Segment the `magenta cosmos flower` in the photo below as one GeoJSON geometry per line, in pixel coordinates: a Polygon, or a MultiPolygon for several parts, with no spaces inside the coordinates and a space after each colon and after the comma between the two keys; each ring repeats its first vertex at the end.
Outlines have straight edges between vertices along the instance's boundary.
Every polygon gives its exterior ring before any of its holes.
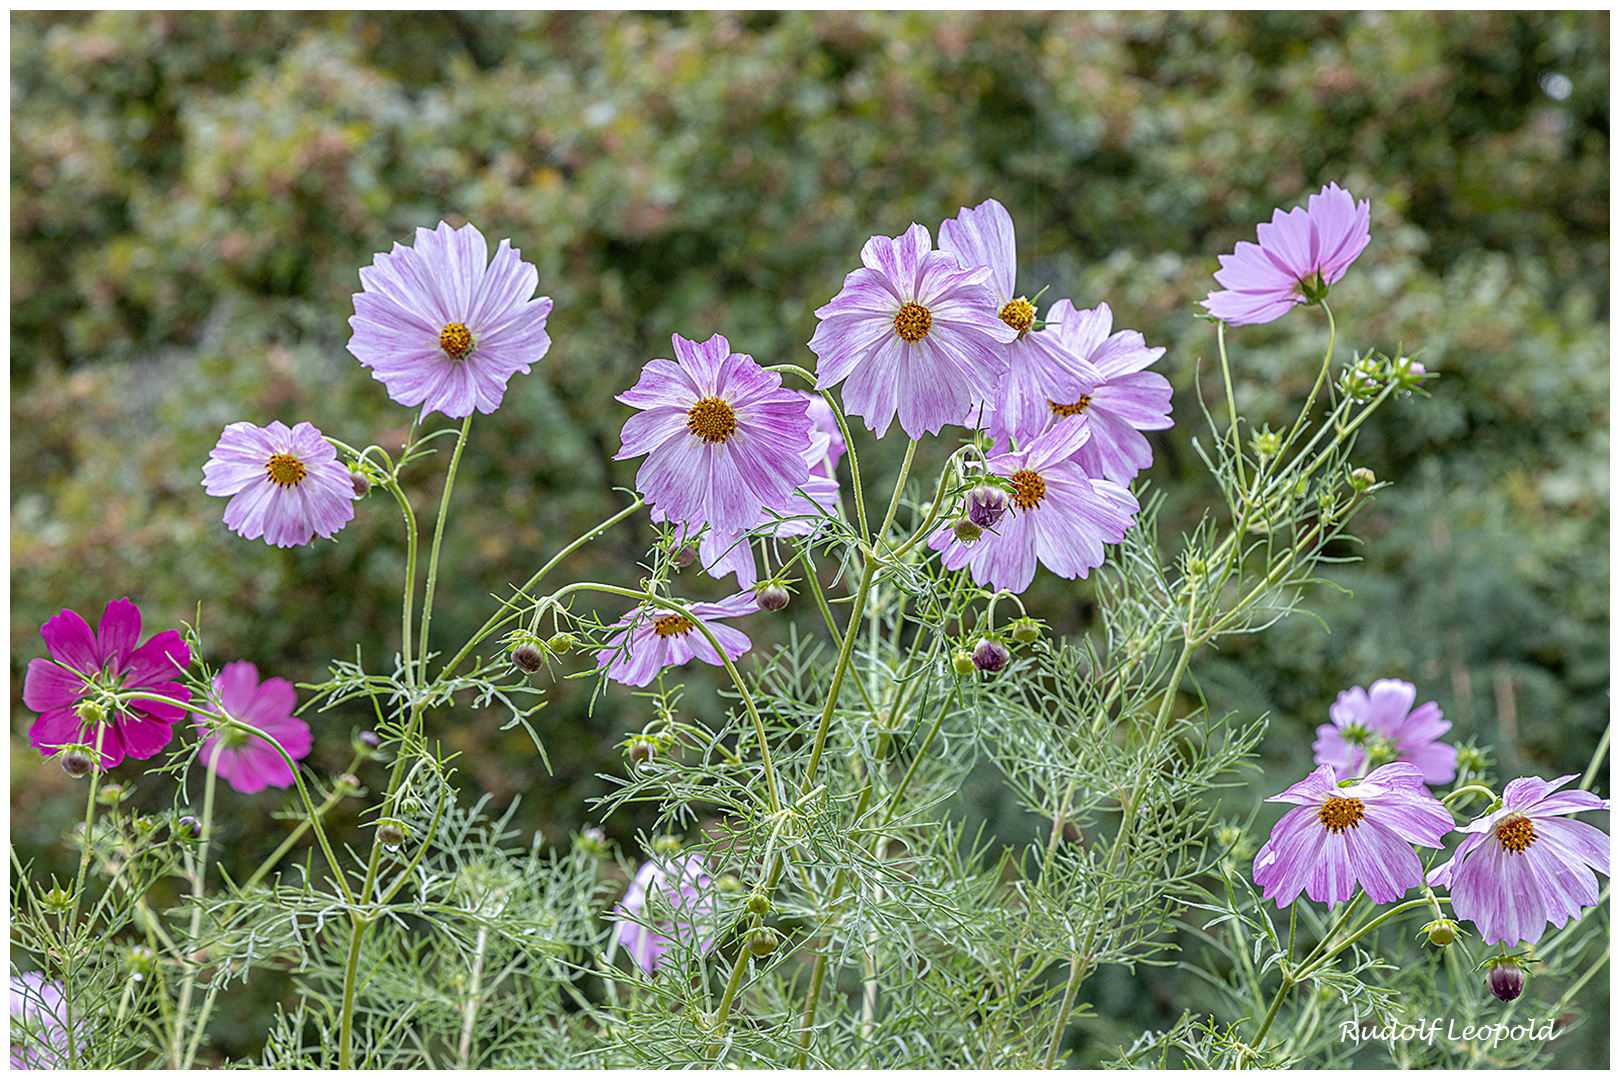
{"type": "Polygon", "coordinates": [[[364,291],[355,295],[349,351],[368,367],[398,403],[455,418],[496,411],[510,378],[544,357],[551,343],[545,325],[553,304],[549,297],[534,297],[539,272],[504,238],[491,260],[485,238],[471,223],[455,230],[442,220],[436,230],[417,228],[414,248],[395,243],[391,253],[377,253],[372,266],[358,271],[364,291]]]}
{"type": "Polygon", "coordinates": [[[811,426],[803,396],[782,388],[780,374],[766,371],[746,354],[732,353],[727,339],[717,334],[702,344],[673,335],[676,360],[654,359],[645,364],[637,385],[616,399],[643,411],[627,420],[621,432],[622,445],[615,460],[648,455],[636,477],[638,490],[671,521],[697,529],[705,524],[734,535],[753,526],[765,506],[784,511],[795,489],[809,477],[805,457],[811,426]]]}
{"type": "Polygon", "coordinates": [[[1611,808],[1609,802],[1583,790],[1556,791],[1575,777],[1572,773],[1550,782],[1530,776],[1510,781],[1504,788],[1501,807],[1460,828],[1466,835],[1451,859],[1429,873],[1430,886],[1449,889],[1455,915],[1474,922],[1485,942],[1511,945],[1539,940],[1549,922],[1557,928],[1599,902],[1599,888],[1593,870],[1610,875],[1610,838],[1591,824],[1565,819],[1567,814],[1611,808]]]}
{"type": "Polygon", "coordinates": [[[225,524],[248,540],[263,537],[267,543],[283,548],[307,544],[317,535],[328,539],[354,518],[355,489],[349,471],[337,462],[336,450],[311,423],[302,422],[290,429],[277,420],[264,429],[245,421],[228,425],[204,466],[204,487],[208,495],[230,497],[223,518],[225,524]]]}
{"type": "Polygon", "coordinates": [[[120,690],[144,690],[169,699],[173,702],[133,701],[109,712],[100,743],[102,768],[113,768],[127,755],[140,760],[153,757],[169,743],[173,724],[183,718],[191,695],[177,679],[192,657],[179,631],[165,630],[137,647],[141,626],[140,609],[127,598],[108,602],[96,633],[75,611],[64,609],[40,628],[52,660],[37,658],[29,661],[23,692],[24,705],[42,714],[30,728],[30,740],[45,756],[54,756],[64,746],[74,744],[97,745],[96,725],[85,720],[77,708],[82,701],[120,690]]]}
{"type": "Polygon", "coordinates": [[[1275,320],[1296,304],[1321,300],[1370,241],[1370,205],[1366,199],[1357,204],[1348,192],[1331,183],[1307,199],[1307,207],[1274,211],[1272,222],[1257,226],[1258,244],[1240,240],[1233,254],[1218,257],[1222,268],[1213,276],[1225,289],[1208,294],[1202,305],[1215,317],[1231,325],[1259,324],[1275,320]]]}
{"type": "Polygon", "coordinates": [[[915,223],[901,238],[874,236],[864,245],[861,256],[864,267],[847,274],[842,291],[815,313],[820,321],[808,347],[818,356],[816,389],[826,389],[844,381],[842,396],[847,412],[864,418],[868,428],[882,438],[898,413],[901,427],[912,440],[962,421],[976,403],[993,399],[1007,366],[1004,345],[1017,337],[1018,331],[999,318],[989,267],[962,268],[952,254],[934,250],[928,229],[915,223]]]}
{"type": "Polygon", "coordinates": [[[1364,774],[1368,768],[1392,761],[1403,761],[1416,765],[1428,785],[1448,784],[1456,776],[1457,748],[1435,741],[1451,727],[1435,701],[1428,702],[1414,710],[1416,686],[1398,679],[1375,680],[1369,691],[1356,686],[1340,693],[1328,712],[1332,723],[1319,726],[1313,748],[1316,763],[1334,766],[1338,780],[1364,774]]]}
{"type": "Polygon", "coordinates": [[[642,864],[622,900],[614,909],[615,941],[625,947],[633,961],[645,974],[656,972],[665,953],[677,944],[701,954],[707,953],[717,941],[715,922],[719,907],[703,857],[696,852],[670,860],[655,858],[642,864]]]}
{"type": "MultiPolygon", "coordinates": [[[[697,659],[716,666],[724,664],[710,643],[691,619],[666,609],[641,604],[614,625],[619,630],[596,655],[598,666],[606,666],[608,677],[631,687],[648,685],[664,668],[697,659]]],[[[712,620],[751,614],[759,609],[753,593],[743,592],[718,602],[687,603],[686,608],[710,629],[730,660],[735,660],[751,648],[751,640],[740,631],[712,620]]]]}
{"type": "MultiPolygon", "coordinates": [[[[270,735],[295,760],[307,756],[313,746],[310,726],[292,715],[296,702],[296,691],[288,680],[275,676],[260,683],[256,666],[246,660],[228,663],[214,676],[211,706],[270,735]]],[[[219,775],[240,793],[251,794],[270,786],[286,789],[294,783],[293,771],[271,745],[263,739],[226,727],[217,728],[211,718],[193,713],[193,722],[202,738],[199,759],[205,766],[213,762],[219,775]]]]}
{"type": "Polygon", "coordinates": [[[954,255],[963,267],[988,267],[992,272],[988,283],[994,294],[997,317],[1016,332],[1016,337],[1002,347],[1007,365],[986,416],[986,428],[994,438],[1025,441],[1048,426],[1050,402],[1074,402],[1090,391],[1100,379],[1098,371],[1058,336],[1045,330],[1032,330],[1037,310],[1025,296],[1015,296],[1016,270],[1015,232],[1009,213],[994,198],[941,223],[939,248],[954,255]]]}
{"type": "Polygon", "coordinates": [[[1346,786],[1335,786],[1332,766],[1322,765],[1302,781],[1266,801],[1300,804],[1283,816],[1254,860],[1253,879],[1281,909],[1293,903],[1302,890],[1316,902],[1339,903],[1350,899],[1358,882],[1375,903],[1389,903],[1423,881],[1423,867],[1412,846],[1438,847],[1454,826],[1450,812],[1424,787],[1421,773],[1409,763],[1391,763],[1346,786]]]}
{"type": "Polygon", "coordinates": [[[1088,474],[1126,484],[1152,462],[1152,449],[1141,431],[1170,429],[1172,388],[1166,377],[1142,370],[1164,354],[1164,347],[1148,348],[1140,331],[1126,330],[1111,333],[1113,313],[1105,302],[1090,310],[1077,310],[1067,299],[1056,302],[1047,313],[1047,330],[1066,351],[1082,359],[1097,372],[1096,380],[1076,398],[1051,398],[1043,403],[1049,424],[1074,415],[1085,415],[1093,433],[1074,458],[1088,474]]]}
{"type": "Polygon", "coordinates": [[[1116,482],[1088,477],[1072,457],[1093,433],[1081,419],[1064,420],[1030,442],[1025,448],[987,458],[988,467],[1010,484],[1012,505],[996,518],[994,526],[970,546],[957,539],[950,524],[931,537],[930,547],[941,552],[944,565],[952,571],[968,565],[976,583],[1020,593],[1032,582],[1037,561],[1062,578],[1084,577],[1105,559],[1104,544],[1120,542],[1139,508],[1136,498],[1116,482]]]}
{"type": "MultiPolygon", "coordinates": [[[[63,985],[59,981],[48,978],[41,972],[24,972],[10,975],[10,995],[11,1039],[10,1062],[12,1071],[69,1069],[71,1060],[63,985]]],[[[84,1054],[90,1049],[83,1020],[74,1024],[77,1036],[70,1041],[77,1043],[78,1067],[85,1068],[84,1054]]]]}

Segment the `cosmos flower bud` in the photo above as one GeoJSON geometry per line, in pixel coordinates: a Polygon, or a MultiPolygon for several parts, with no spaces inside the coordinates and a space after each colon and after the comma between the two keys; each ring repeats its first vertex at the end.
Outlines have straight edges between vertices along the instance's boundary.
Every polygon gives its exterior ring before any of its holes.
{"type": "Polygon", "coordinates": [[[972,652],[973,663],[979,669],[993,674],[1003,669],[1010,660],[1010,653],[1006,646],[1000,642],[989,638],[981,638],[972,652]]]}
{"type": "Polygon", "coordinates": [[[514,665],[524,672],[531,674],[538,672],[543,666],[544,660],[540,650],[532,644],[525,643],[514,648],[511,653],[511,660],[514,665]]]}
{"type": "Polygon", "coordinates": [[[111,783],[103,785],[97,793],[97,802],[105,806],[115,806],[123,800],[125,791],[121,784],[111,783]]]}
{"type": "Polygon", "coordinates": [[[201,833],[201,823],[196,817],[188,815],[177,819],[171,831],[174,838],[183,841],[195,840],[201,833]]]}
{"type": "Polygon", "coordinates": [[[354,794],[360,790],[361,784],[357,776],[351,773],[343,773],[336,778],[335,785],[342,794],[354,794]]]}
{"type": "Polygon", "coordinates": [[[74,750],[63,754],[61,758],[61,765],[63,769],[71,778],[78,779],[85,777],[90,771],[92,763],[88,755],[78,750],[74,750]]]}
{"type": "Polygon", "coordinates": [[[760,591],[757,595],[757,599],[761,608],[768,611],[779,611],[786,607],[790,599],[789,595],[785,589],[775,585],[770,585],[760,591]]]}
{"type": "Polygon", "coordinates": [[[766,927],[759,927],[749,935],[748,946],[751,953],[757,957],[764,957],[769,955],[777,949],[778,939],[774,931],[766,927]]]}
{"type": "Polygon", "coordinates": [[[1011,625],[1011,636],[1020,643],[1029,644],[1039,640],[1041,636],[1041,629],[1039,623],[1032,618],[1023,617],[1014,621],[1011,625]]]}
{"type": "Polygon", "coordinates": [[[1426,934],[1430,944],[1443,947],[1453,942],[1460,931],[1460,925],[1452,919],[1439,918],[1432,921],[1423,927],[1420,932],[1426,934]]]}
{"type": "Polygon", "coordinates": [[[745,903],[745,907],[748,912],[755,915],[763,915],[771,909],[771,903],[764,893],[756,891],[750,894],[745,903]]]}
{"type": "Polygon", "coordinates": [[[401,824],[395,821],[384,821],[377,826],[376,839],[388,852],[397,852],[405,839],[405,833],[401,824]]]}
{"type": "Polygon", "coordinates": [[[578,844],[581,850],[590,855],[597,857],[605,857],[610,854],[610,846],[603,830],[595,826],[589,826],[580,832],[578,844]]]}
{"type": "Polygon", "coordinates": [[[547,641],[547,648],[557,655],[565,654],[577,647],[579,643],[578,638],[573,634],[565,631],[553,634],[547,641]]]}
{"type": "Polygon", "coordinates": [[[627,755],[632,763],[643,764],[651,762],[655,755],[654,747],[648,741],[638,740],[630,745],[627,751],[627,755]]]}
{"type": "Polygon", "coordinates": [[[965,651],[959,651],[954,654],[952,661],[952,668],[956,675],[963,676],[972,674],[975,669],[975,663],[971,654],[965,651]]]}
{"type": "Polygon", "coordinates": [[[1350,473],[1349,482],[1353,489],[1360,492],[1368,491],[1376,482],[1376,474],[1370,469],[1362,467],[1354,470],[1350,473]]]}
{"type": "Polygon", "coordinates": [[[983,529],[972,521],[964,517],[956,521],[952,527],[953,534],[961,543],[969,544],[979,539],[983,533],[983,529]]]}
{"type": "Polygon", "coordinates": [[[363,498],[370,493],[372,482],[363,472],[356,470],[351,470],[349,474],[355,498],[363,498]]]}
{"type": "Polygon", "coordinates": [[[685,544],[680,547],[672,557],[672,564],[679,569],[683,569],[691,564],[696,557],[696,547],[691,544],[685,544]]]}
{"type": "Polygon", "coordinates": [[[1516,958],[1502,957],[1497,960],[1487,972],[1486,979],[1487,986],[1493,995],[1500,1000],[1506,1002],[1515,1000],[1522,994],[1526,980],[1526,975],[1516,958]]]}
{"type": "Polygon", "coordinates": [[[999,487],[981,483],[968,493],[966,503],[966,516],[972,523],[984,528],[991,528],[999,521],[1009,505],[1009,498],[1006,492],[999,487]]]}

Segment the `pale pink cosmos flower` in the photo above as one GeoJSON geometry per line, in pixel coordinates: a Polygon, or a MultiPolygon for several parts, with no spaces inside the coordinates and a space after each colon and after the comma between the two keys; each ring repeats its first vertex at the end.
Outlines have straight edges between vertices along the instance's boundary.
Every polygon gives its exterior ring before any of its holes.
{"type": "MultiPolygon", "coordinates": [[[[597,665],[606,667],[607,676],[627,686],[645,686],[665,668],[697,659],[716,666],[724,665],[718,653],[692,620],[671,610],[641,604],[614,625],[618,631],[596,655],[597,665]]],[[[751,649],[751,640],[739,630],[713,620],[750,614],[760,609],[753,593],[743,592],[717,602],[695,602],[684,606],[707,626],[732,661],[751,649]]]]}
{"type": "Polygon", "coordinates": [[[1382,765],[1366,777],[1342,787],[1335,784],[1332,766],[1322,765],[1303,780],[1265,801],[1299,804],[1284,815],[1254,859],[1253,880],[1280,909],[1293,903],[1301,891],[1318,903],[1341,903],[1351,898],[1358,883],[1375,903],[1389,903],[1423,882],[1423,866],[1412,846],[1439,847],[1454,825],[1450,812],[1424,787],[1421,772],[1406,762],[1382,765]]]}
{"type": "Polygon", "coordinates": [[[144,689],[171,701],[131,701],[125,709],[112,710],[100,738],[100,767],[113,768],[127,756],[138,759],[152,758],[170,742],[173,724],[183,718],[191,694],[178,679],[191,659],[190,648],[177,630],[162,631],[137,648],[141,627],[141,612],[127,597],[107,604],[96,633],[75,611],[64,609],[40,628],[51,658],[30,660],[22,693],[25,706],[41,713],[30,729],[30,742],[46,756],[54,756],[67,744],[97,745],[96,727],[83,718],[77,708],[82,700],[99,696],[100,691],[144,689]]]}
{"type": "Polygon", "coordinates": [[[1531,776],[1511,780],[1504,788],[1500,807],[1460,828],[1466,835],[1451,859],[1429,873],[1429,886],[1449,889],[1456,917],[1473,921],[1485,942],[1512,945],[1539,940],[1549,923],[1557,928],[1599,902],[1599,886],[1593,871],[1610,874],[1610,838],[1591,824],[1566,819],[1569,814],[1611,808],[1608,801],[1584,790],[1556,791],[1576,777],[1573,773],[1550,781],[1531,776]]]}
{"type": "Polygon", "coordinates": [[[672,336],[676,360],[654,359],[646,363],[636,386],[616,399],[643,411],[625,421],[616,460],[648,455],[636,476],[637,489],[670,521],[687,525],[693,533],[705,524],[732,536],[754,526],[766,506],[783,512],[810,472],[805,461],[811,425],[803,395],[782,388],[780,374],[766,371],[748,355],[732,352],[728,340],[717,334],[701,344],[676,335],[672,336]]]}
{"type": "Polygon", "coordinates": [[[995,297],[988,285],[989,267],[965,269],[947,252],[934,250],[927,227],[914,224],[901,237],[870,237],[860,254],[864,266],[847,275],[841,292],[815,312],[820,322],[808,346],[818,357],[816,389],[826,389],[843,382],[842,396],[846,412],[863,418],[868,428],[882,438],[898,414],[900,426],[912,440],[960,422],[974,404],[992,399],[1007,366],[1003,346],[1019,333],[998,317],[995,297]]]}
{"type": "Polygon", "coordinates": [[[1367,690],[1355,686],[1340,693],[1328,712],[1332,723],[1319,726],[1313,748],[1316,763],[1334,766],[1338,780],[1364,774],[1369,768],[1391,761],[1406,761],[1418,767],[1428,785],[1448,784],[1456,775],[1457,751],[1454,746],[1436,741],[1453,725],[1444,718],[1437,702],[1430,701],[1414,709],[1416,687],[1399,679],[1380,679],[1367,690]]]}
{"type": "Polygon", "coordinates": [[[641,865],[624,898],[613,911],[615,941],[625,947],[635,965],[648,975],[656,972],[668,950],[679,945],[703,954],[712,949],[718,938],[715,922],[720,907],[704,859],[694,851],[676,859],[655,857],[641,865]]]}
{"type": "Polygon", "coordinates": [[[414,248],[395,243],[391,253],[377,253],[372,266],[358,271],[364,291],[355,295],[349,351],[368,367],[398,403],[455,418],[496,411],[510,378],[545,356],[551,343],[545,325],[553,304],[549,297],[534,298],[539,272],[504,238],[491,260],[484,236],[471,223],[455,230],[442,220],[436,229],[417,228],[414,248]]]}
{"type": "Polygon", "coordinates": [[[338,462],[335,448],[307,421],[290,428],[277,420],[263,428],[245,421],[228,424],[203,469],[205,491],[211,496],[230,497],[223,518],[225,525],[248,540],[263,537],[267,543],[281,548],[308,544],[316,535],[328,539],[353,519],[356,494],[350,472],[338,462]]]}
{"type": "Polygon", "coordinates": [[[13,1071],[66,1070],[74,1060],[70,1053],[70,1042],[76,1043],[78,1068],[86,1067],[85,1055],[89,1049],[87,1025],[81,1018],[74,1023],[75,1034],[70,1036],[66,1021],[67,1013],[62,982],[48,978],[41,972],[30,971],[11,975],[9,1009],[11,1028],[10,1066],[13,1071]]]}
{"type": "Polygon", "coordinates": [[[1213,316],[1231,325],[1261,324],[1275,320],[1296,304],[1318,301],[1341,277],[1370,241],[1370,203],[1364,199],[1359,204],[1335,183],[1331,183],[1307,199],[1307,207],[1274,211],[1272,222],[1257,226],[1258,244],[1240,240],[1233,254],[1218,257],[1222,268],[1213,276],[1225,289],[1210,293],[1202,303],[1213,316]]]}
{"type": "MultiPolygon", "coordinates": [[[[312,747],[312,732],[306,723],[292,715],[296,705],[296,691],[290,681],[275,676],[260,683],[256,666],[247,660],[228,663],[213,677],[213,706],[272,737],[295,761],[308,755],[312,747]]],[[[205,766],[213,762],[217,771],[236,791],[247,794],[261,791],[267,787],[288,788],[295,782],[292,770],[272,746],[264,740],[232,728],[215,725],[210,718],[194,712],[193,722],[202,738],[199,759],[205,766]]]]}

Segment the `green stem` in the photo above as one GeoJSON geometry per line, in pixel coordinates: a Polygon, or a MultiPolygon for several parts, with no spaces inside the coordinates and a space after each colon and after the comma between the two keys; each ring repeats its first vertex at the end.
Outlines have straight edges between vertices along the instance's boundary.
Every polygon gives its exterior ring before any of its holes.
{"type": "Polygon", "coordinates": [[[1066,1026],[1066,1019],[1072,1007],[1081,978],[1081,966],[1078,954],[1071,956],[1069,978],[1066,985],[1064,997],[1060,1007],[1058,1021],[1054,1026],[1043,1068],[1050,1070],[1053,1067],[1066,1026]]]}
{"type": "Polygon", "coordinates": [[[353,1004],[357,987],[357,977],[362,939],[369,924],[356,910],[351,909],[352,934],[345,969],[343,999],[340,1022],[340,1044],[339,1067],[344,1070],[352,1069],[353,1004]]]}
{"type": "Polygon", "coordinates": [[[1229,408],[1230,430],[1240,498],[1247,499],[1247,486],[1244,474],[1244,459],[1239,428],[1239,420],[1235,405],[1235,397],[1224,339],[1225,323],[1217,322],[1217,341],[1223,379],[1229,408]]]}
{"type": "Polygon", "coordinates": [[[1586,770],[1578,786],[1582,790],[1589,789],[1603,760],[1609,747],[1612,731],[1612,722],[1606,728],[1586,770]]]}
{"type": "Polygon", "coordinates": [[[466,444],[472,418],[470,414],[465,418],[448,467],[430,554],[421,621],[419,670],[421,682],[425,684],[427,680],[427,661],[429,653],[429,636],[437,579],[438,562],[448,515],[448,509],[461,455],[466,444]]]}
{"type": "Polygon", "coordinates": [[[413,687],[417,684],[415,669],[411,662],[413,651],[412,620],[414,599],[414,575],[417,561],[418,533],[414,512],[410,504],[409,499],[396,477],[391,476],[382,486],[395,498],[401,509],[406,529],[407,552],[402,607],[402,655],[407,685],[413,687]]]}
{"type": "MultiPolygon", "coordinates": [[[[271,855],[266,858],[240,888],[244,892],[255,887],[312,826],[311,818],[306,818],[300,822],[271,855]]],[[[321,804],[312,811],[312,818],[319,819],[346,795],[336,787],[321,804]]],[[[355,756],[343,773],[352,774],[359,764],[360,758],[355,756]]]]}
{"type": "Polygon", "coordinates": [[[186,940],[187,955],[183,958],[188,969],[182,985],[176,1016],[174,1042],[171,1048],[172,1067],[178,1069],[186,1067],[182,1051],[184,1044],[184,1026],[194,988],[197,969],[197,942],[201,929],[202,912],[200,903],[205,891],[208,854],[211,840],[213,807],[218,775],[217,764],[224,747],[222,741],[216,741],[208,761],[197,855],[197,868],[192,877],[192,909],[188,936],[186,940]]]}

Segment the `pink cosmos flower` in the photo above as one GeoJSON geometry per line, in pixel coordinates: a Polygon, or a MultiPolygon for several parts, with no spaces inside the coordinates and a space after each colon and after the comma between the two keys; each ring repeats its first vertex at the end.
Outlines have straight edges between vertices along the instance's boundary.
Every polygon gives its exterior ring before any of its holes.
{"type": "Polygon", "coordinates": [[[999,319],[988,266],[964,270],[950,253],[934,250],[928,229],[916,223],[900,238],[874,236],[864,245],[861,256],[864,267],[847,274],[842,291],[815,313],[820,321],[808,347],[818,356],[817,390],[845,382],[842,393],[846,411],[864,418],[868,428],[883,437],[898,412],[901,427],[912,440],[960,422],[974,404],[993,398],[1007,365],[1003,346],[1017,337],[1018,331],[999,319]]]}
{"type": "Polygon", "coordinates": [[[354,517],[353,502],[356,496],[350,472],[337,462],[336,450],[311,423],[302,422],[290,429],[277,420],[264,429],[245,421],[228,425],[203,468],[206,494],[230,497],[223,519],[227,526],[249,540],[263,537],[268,543],[282,548],[309,543],[316,535],[329,539],[354,517]]]}
{"type": "Polygon", "coordinates": [[[533,297],[538,283],[538,270],[503,238],[492,260],[484,236],[471,223],[455,230],[441,220],[436,230],[417,228],[414,248],[395,243],[391,253],[377,253],[372,266],[358,271],[364,291],[355,295],[349,351],[370,369],[397,403],[456,418],[498,409],[510,378],[544,357],[551,343],[545,325],[553,304],[549,297],[533,297]]]}
{"type": "Polygon", "coordinates": [[[811,425],[803,396],[781,388],[781,375],[763,370],[750,356],[731,352],[728,340],[717,334],[702,344],[673,335],[676,360],[654,359],[646,363],[636,386],[616,399],[643,411],[625,421],[616,460],[648,455],[637,475],[637,489],[670,520],[688,525],[694,532],[705,524],[734,535],[753,526],[765,506],[784,511],[794,492],[809,477],[805,457],[811,425]]]}
{"type": "Polygon", "coordinates": [[[39,972],[30,971],[11,975],[9,1010],[11,1021],[10,1067],[14,1071],[69,1069],[73,1059],[70,1053],[70,1040],[77,1043],[79,1068],[85,1068],[84,1054],[90,1049],[85,1024],[82,1020],[74,1022],[75,1036],[70,1036],[67,1025],[63,985],[39,972]]]}
{"type": "Polygon", "coordinates": [[[1140,506],[1130,492],[1113,481],[1088,477],[1072,458],[1093,432],[1082,419],[1067,419],[1035,438],[1022,449],[989,457],[987,466],[1012,487],[1012,504],[990,530],[970,546],[957,539],[950,524],[942,528],[930,539],[930,547],[942,552],[942,563],[952,571],[968,565],[976,583],[1020,593],[1032,582],[1037,561],[1062,578],[1084,577],[1105,560],[1104,544],[1122,540],[1140,506]]]}
{"type": "Polygon", "coordinates": [[[1335,183],[1331,183],[1307,199],[1307,207],[1274,211],[1272,222],[1257,226],[1258,244],[1240,240],[1233,254],[1218,257],[1222,268],[1213,276],[1225,289],[1210,293],[1202,304],[1212,315],[1231,325],[1261,324],[1275,320],[1297,303],[1319,301],[1366,247],[1370,239],[1370,203],[1364,199],[1359,204],[1335,183]]]}
{"type": "Polygon", "coordinates": [[[1088,474],[1126,484],[1152,462],[1152,449],[1141,431],[1170,429],[1172,388],[1168,380],[1158,373],[1141,370],[1165,354],[1164,347],[1148,348],[1140,331],[1122,330],[1111,333],[1112,311],[1105,302],[1090,310],[1076,310],[1070,300],[1058,300],[1047,313],[1047,330],[1062,348],[1093,366],[1098,378],[1076,398],[1051,398],[1043,403],[1048,415],[1042,424],[1053,424],[1070,415],[1085,415],[1092,429],[1092,437],[1077,451],[1076,460],[1088,474]]]}
{"type": "Polygon", "coordinates": [[[1485,943],[1537,942],[1549,923],[1558,928],[1600,899],[1594,870],[1610,876],[1610,838],[1591,824],[1566,819],[1565,814],[1610,809],[1610,802],[1583,790],[1556,791],[1575,777],[1574,773],[1551,781],[1529,776],[1510,781],[1503,790],[1501,807],[1460,828],[1466,835],[1451,859],[1431,872],[1428,879],[1431,887],[1449,888],[1455,915],[1475,923],[1485,943]]]}
{"type": "Polygon", "coordinates": [[[963,267],[989,267],[998,318],[1017,333],[1003,348],[1007,364],[985,419],[987,429],[994,438],[1024,441],[1050,425],[1050,403],[1078,401],[1100,381],[1100,373],[1060,337],[1045,330],[1031,330],[1037,311],[1027,297],[1015,296],[1016,268],[1015,232],[1009,213],[993,198],[941,224],[939,248],[954,255],[963,267]]]}
{"type": "Polygon", "coordinates": [[[97,745],[96,726],[84,720],[76,709],[81,701],[98,697],[103,691],[140,689],[174,700],[170,702],[137,701],[110,712],[100,740],[101,768],[113,768],[127,755],[140,760],[153,757],[171,741],[172,725],[183,717],[191,695],[177,679],[192,657],[179,631],[165,630],[137,647],[141,626],[140,609],[127,598],[108,602],[96,633],[75,611],[64,609],[40,628],[52,660],[37,658],[29,661],[23,692],[24,705],[42,714],[30,728],[30,741],[49,758],[67,744],[97,745]]]}
{"type": "Polygon", "coordinates": [[[704,954],[714,947],[718,936],[715,924],[719,906],[703,857],[694,852],[673,860],[654,858],[642,864],[620,904],[614,908],[615,940],[626,948],[634,963],[647,975],[656,972],[666,951],[678,944],[704,954]]]}
{"type": "Polygon", "coordinates": [[[1333,723],[1319,726],[1313,748],[1316,763],[1334,766],[1338,780],[1364,773],[1368,767],[1391,761],[1405,761],[1417,766],[1429,786],[1448,783],[1456,776],[1457,748],[1435,741],[1451,727],[1435,701],[1428,702],[1414,710],[1415,685],[1396,679],[1376,680],[1368,691],[1356,686],[1342,692],[1328,712],[1333,723]]]}
{"type": "MultiPolygon", "coordinates": [[[[234,718],[255,727],[269,735],[294,759],[303,759],[312,749],[312,735],[308,724],[292,715],[297,697],[293,685],[286,679],[275,677],[259,682],[257,666],[247,660],[228,663],[213,677],[212,705],[234,718]]],[[[270,786],[286,789],[294,783],[293,771],[271,745],[263,739],[227,727],[216,731],[210,718],[194,713],[192,720],[202,738],[199,759],[205,765],[214,761],[218,774],[237,791],[249,795],[270,786]]]]}
{"type": "MultiPolygon", "coordinates": [[[[624,685],[645,686],[665,668],[695,659],[720,667],[723,661],[693,621],[670,610],[641,605],[631,611],[615,625],[620,629],[596,655],[597,666],[606,666],[608,676],[624,685]]],[[[718,602],[687,603],[688,610],[706,623],[730,660],[735,660],[751,648],[751,640],[742,632],[712,620],[750,614],[760,609],[752,592],[743,592],[718,602]]]]}
{"type": "Polygon", "coordinates": [[[1266,801],[1300,804],[1281,818],[1254,860],[1253,879],[1281,909],[1294,902],[1302,889],[1314,902],[1339,903],[1350,899],[1358,882],[1375,903],[1392,902],[1423,881],[1423,868],[1412,846],[1441,847],[1442,837],[1455,827],[1450,813],[1423,785],[1422,775],[1415,766],[1402,762],[1382,766],[1363,779],[1342,787],[1335,785],[1332,766],[1322,765],[1305,779],[1266,801]]]}

